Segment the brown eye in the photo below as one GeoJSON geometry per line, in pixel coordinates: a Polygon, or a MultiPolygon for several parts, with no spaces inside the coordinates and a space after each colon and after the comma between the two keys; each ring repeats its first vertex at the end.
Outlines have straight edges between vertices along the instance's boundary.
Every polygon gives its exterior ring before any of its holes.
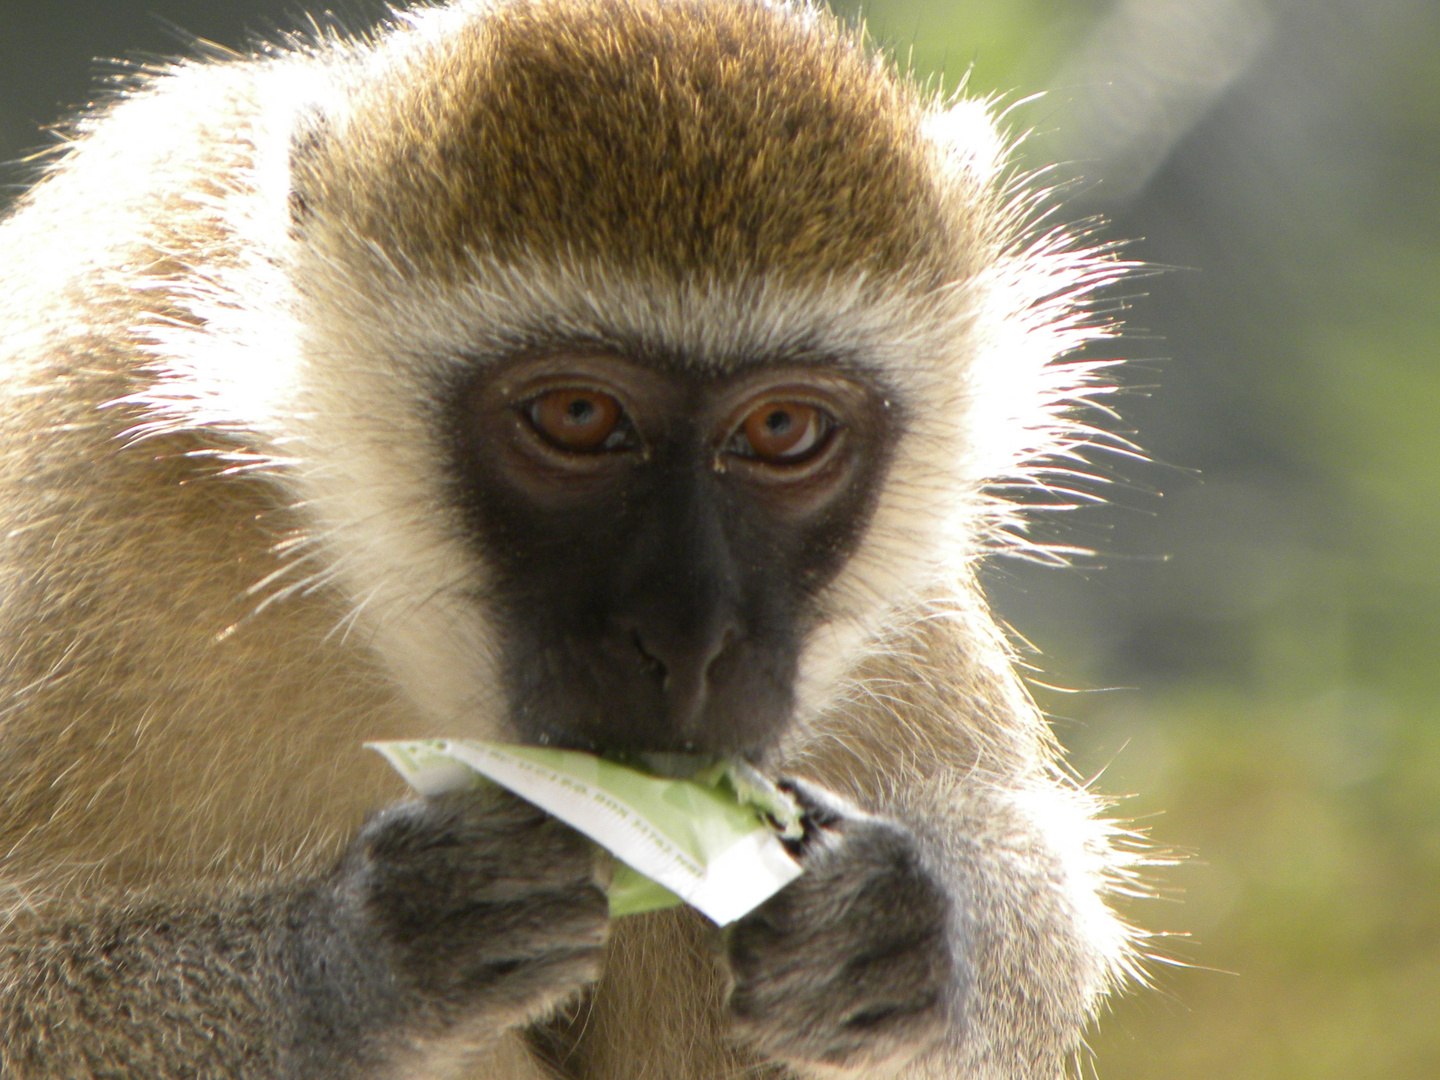
{"type": "Polygon", "coordinates": [[[536,432],[556,448],[574,453],[592,453],[626,448],[631,438],[629,426],[619,402],[609,394],[586,388],[558,388],[544,392],[528,403],[525,413],[536,432]]]}
{"type": "Polygon", "coordinates": [[[818,407],[799,401],[767,400],[744,417],[732,441],[732,452],[772,465],[792,465],[804,463],[823,450],[834,427],[834,419],[818,407]]]}

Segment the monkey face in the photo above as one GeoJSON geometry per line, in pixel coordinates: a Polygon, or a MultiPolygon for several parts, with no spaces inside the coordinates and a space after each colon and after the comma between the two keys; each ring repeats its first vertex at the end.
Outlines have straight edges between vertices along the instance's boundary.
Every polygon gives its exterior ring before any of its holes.
{"type": "Polygon", "coordinates": [[[524,738],[590,749],[718,751],[764,754],[792,719],[797,661],[808,629],[819,621],[818,598],[857,544],[873,504],[892,422],[879,392],[860,377],[828,365],[765,363],[719,372],[695,364],[635,360],[611,353],[576,351],[519,358],[485,370],[457,394],[453,420],[456,496],[477,544],[504,583],[489,601],[503,612],[499,670],[512,725],[524,738]]]}
{"type": "MultiPolygon", "coordinates": [[[[1068,332],[1017,281],[1043,278],[1046,298],[1082,293],[1089,262],[1057,249],[1053,267],[1024,261],[1014,234],[1026,207],[997,200],[998,140],[950,139],[991,125],[980,106],[940,108],[887,76],[846,38],[812,39],[765,4],[735,6],[736,34],[688,5],[605,5],[604,35],[560,5],[501,4],[462,18],[465,62],[445,65],[443,77],[366,79],[366,93],[316,102],[290,132],[284,222],[266,218],[294,284],[274,322],[302,359],[258,391],[288,457],[325,463],[286,477],[312,525],[297,550],[326,551],[373,653],[417,710],[425,733],[522,738],[587,748],[708,749],[763,755],[843,698],[865,648],[935,596],[952,593],[1009,512],[982,485],[1008,481],[1050,438],[1072,382],[1041,374],[1068,332]]],[[[418,31],[404,63],[430,73],[433,39],[418,31]]]]}

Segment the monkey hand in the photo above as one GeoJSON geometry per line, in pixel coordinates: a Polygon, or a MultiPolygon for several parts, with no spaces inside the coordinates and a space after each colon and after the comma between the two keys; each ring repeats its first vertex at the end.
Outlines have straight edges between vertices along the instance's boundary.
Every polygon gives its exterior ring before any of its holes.
{"type": "Polygon", "coordinates": [[[735,1034],[768,1057],[837,1072],[898,1066],[934,1044],[957,1009],[957,963],[950,946],[950,903],[942,886],[922,864],[913,834],[899,822],[865,814],[808,783],[786,782],[803,807],[808,831],[798,853],[806,873],[731,928],[726,942],[733,985],[728,1005],[735,1034]]]}
{"type": "Polygon", "coordinates": [[[608,927],[607,899],[595,877],[595,847],[578,833],[507,792],[452,794],[399,805],[379,813],[366,824],[341,866],[335,894],[355,931],[357,951],[387,969],[377,983],[399,997],[390,1006],[421,1027],[464,1028],[479,1036],[534,1020],[596,979],[608,927]]]}

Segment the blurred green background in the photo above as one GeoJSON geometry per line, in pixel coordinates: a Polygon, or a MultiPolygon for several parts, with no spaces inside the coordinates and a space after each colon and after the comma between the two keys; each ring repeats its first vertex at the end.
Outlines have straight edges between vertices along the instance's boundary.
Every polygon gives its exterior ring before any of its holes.
{"type": "MultiPolygon", "coordinates": [[[[1090,1070],[1107,1080],[1440,1078],[1440,227],[1440,4],[1433,0],[877,0],[865,9],[873,35],[922,73],[1017,103],[1010,123],[1032,132],[1021,153],[1032,167],[1059,160],[1071,217],[1105,216],[1105,237],[1133,239],[1127,255],[1167,269],[1122,290],[1130,334],[1107,351],[1130,359],[1118,408],[1154,463],[1099,462],[1110,504],[1042,524],[1046,534],[1098,553],[1071,570],[999,563],[989,577],[1001,613],[1036,647],[1037,689],[1081,773],[1098,779],[1159,844],[1194,856],[1155,875],[1158,898],[1126,906],[1133,920],[1171,935],[1155,942],[1154,988],[1124,996],[1092,1037],[1090,1070]]],[[[36,128],[89,96],[98,56],[144,56],[184,50],[174,26],[229,45],[291,24],[296,2],[0,1],[0,160],[43,144],[36,128]]]]}

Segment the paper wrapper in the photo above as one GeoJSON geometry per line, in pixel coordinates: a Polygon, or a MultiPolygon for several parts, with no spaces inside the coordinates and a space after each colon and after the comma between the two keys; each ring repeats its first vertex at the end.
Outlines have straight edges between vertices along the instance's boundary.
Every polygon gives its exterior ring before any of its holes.
{"type": "Polygon", "coordinates": [[[610,889],[611,915],[628,914],[686,902],[723,926],[754,909],[802,872],[778,837],[800,835],[799,812],[788,797],[742,762],[713,764],[688,780],[658,777],[582,752],[469,740],[424,740],[366,744],[384,755],[413,789],[426,796],[473,787],[481,776],[503,786],[585,834],[621,860],[610,889]]]}

